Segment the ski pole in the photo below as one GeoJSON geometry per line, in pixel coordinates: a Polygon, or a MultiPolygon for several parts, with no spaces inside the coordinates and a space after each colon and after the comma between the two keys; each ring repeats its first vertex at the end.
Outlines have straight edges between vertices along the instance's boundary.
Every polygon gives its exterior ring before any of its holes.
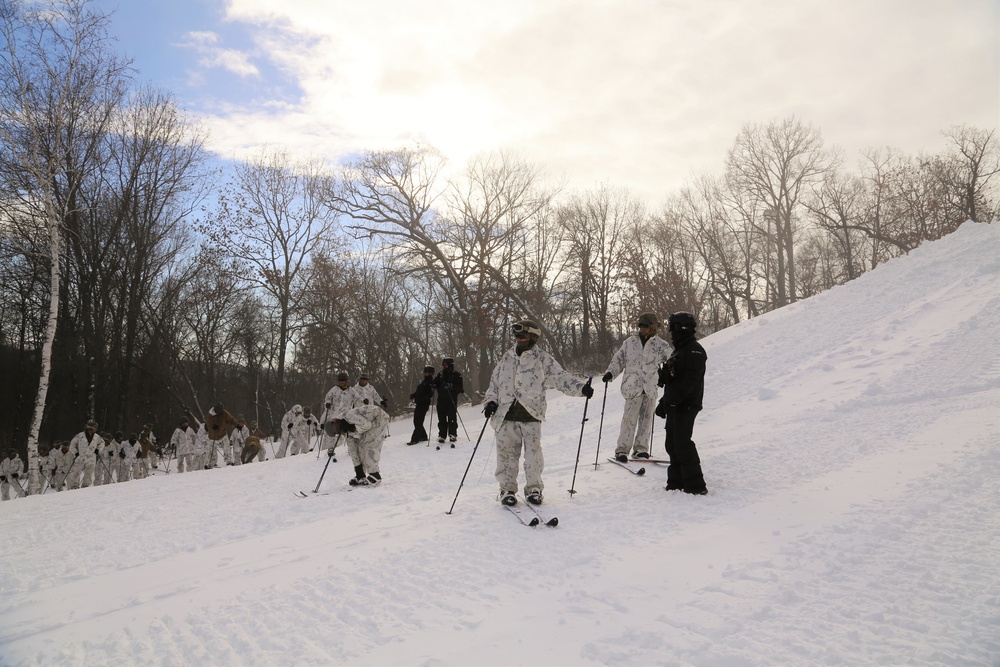
{"type": "MultiPolygon", "coordinates": [[[[430,431],[433,430],[433,417],[436,411],[436,401],[434,401],[434,397],[432,393],[431,401],[432,400],[430,412],[430,430],[427,431],[428,435],[427,444],[426,446],[429,447],[431,443],[430,431]]],[[[440,415],[438,412],[439,416],[440,421],[440,415]]]]}
{"type": "Polygon", "coordinates": [[[334,454],[337,444],[340,438],[339,432],[338,435],[332,448],[328,452],[328,460],[324,467],[324,468],[317,484],[313,492],[314,494],[318,492],[328,467],[332,461],[336,461],[334,454]]]}
{"type": "Polygon", "coordinates": [[[18,478],[12,475],[8,478],[10,478],[18,488],[20,497],[27,497],[29,494],[25,491],[23,487],[20,483],[18,478]]]}
{"type": "Polygon", "coordinates": [[[457,491],[450,508],[447,513],[449,516],[452,512],[454,507],[471,465],[486,428],[489,423],[489,417],[484,422],[483,428],[476,442],[469,460],[469,462],[464,473],[457,491]]]}
{"type": "MultiPolygon", "coordinates": [[[[575,482],[582,444],[583,435],[586,421],[587,421],[587,410],[589,403],[590,397],[587,396],[585,403],[581,425],[581,430],[574,470],[573,478],[569,492],[571,497],[576,493],[575,488],[575,482]]],[[[591,386],[592,376],[589,376],[585,386],[591,386]]]]}
{"type": "Polygon", "coordinates": [[[42,489],[39,495],[44,494],[47,488],[52,487],[51,480],[45,473],[43,468],[39,467],[39,471],[45,481],[42,489]]]}
{"type": "Polygon", "coordinates": [[[106,474],[109,481],[108,483],[118,483],[112,477],[111,471],[108,467],[104,462],[104,456],[98,456],[98,460],[101,464],[104,469],[106,474]]]}
{"type": "Polygon", "coordinates": [[[472,440],[469,436],[468,432],[464,424],[464,420],[461,417],[460,413],[459,413],[456,404],[455,409],[457,418],[462,427],[464,433],[465,433],[467,440],[472,440]]]}
{"type": "Polygon", "coordinates": [[[320,439],[319,443],[317,447],[317,460],[319,460],[320,453],[323,448],[324,441],[326,433],[325,432],[325,428],[320,429],[320,439]]]}
{"type": "Polygon", "coordinates": [[[608,389],[608,384],[607,381],[604,385],[604,393],[602,402],[602,406],[600,418],[599,433],[597,444],[597,452],[595,455],[595,471],[599,466],[599,453],[603,429],[603,422],[608,389]]]}

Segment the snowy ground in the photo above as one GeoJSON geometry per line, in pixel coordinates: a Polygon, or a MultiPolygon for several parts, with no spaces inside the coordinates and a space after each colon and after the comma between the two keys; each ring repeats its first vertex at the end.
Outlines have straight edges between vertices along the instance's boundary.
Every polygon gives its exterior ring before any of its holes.
{"type": "MultiPolygon", "coordinates": [[[[491,429],[487,429],[452,515],[447,515],[473,447],[467,440],[454,450],[404,446],[410,425],[394,421],[383,454],[383,486],[349,490],[350,464],[345,456],[330,467],[319,495],[300,500],[292,492],[314,489],[326,459],[313,455],[18,500],[0,505],[0,665],[700,665],[1000,665],[1000,225],[970,225],[833,291],[708,337],[707,405],[695,428],[710,493],[705,498],[664,491],[665,471],[654,466],[640,478],[606,462],[594,469],[603,387],[591,402],[573,499],[569,494],[585,401],[553,393],[544,427],[546,508],[560,517],[559,527],[524,527],[495,503],[491,429]]],[[[622,404],[616,381],[607,395],[600,460],[613,450],[622,404]]],[[[477,407],[460,413],[473,442],[485,423],[477,407]]]]}

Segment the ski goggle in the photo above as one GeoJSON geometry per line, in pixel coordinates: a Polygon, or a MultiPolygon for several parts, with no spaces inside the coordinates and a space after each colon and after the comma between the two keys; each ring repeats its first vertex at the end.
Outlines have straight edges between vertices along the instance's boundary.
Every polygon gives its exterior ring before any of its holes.
{"type": "Polygon", "coordinates": [[[512,324],[511,331],[515,336],[519,334],[526,335],[532,334],[537,336],[541,336],[541,331],[537,328],[519,323],[512,324]]]}

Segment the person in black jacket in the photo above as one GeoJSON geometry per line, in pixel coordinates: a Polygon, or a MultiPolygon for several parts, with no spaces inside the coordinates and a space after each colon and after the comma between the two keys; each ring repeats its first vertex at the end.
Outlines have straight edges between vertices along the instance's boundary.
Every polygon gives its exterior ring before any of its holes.
{"type": "Polygon", "coordinates": [[[414,431],[407,445],[412,445],[429,440],[423,423],[430,406],[434,391],[434,376],[435,368],[431,366],[425,366],[423,372],[423,378],[409,398],[416,404],[413,417],[414,431]]]}
{"type": "Polygon", "coordinates": [[[463,379],[461,374],[455,370],[453,357],[445,357],[442,361],[442,370],[434,379],[434,386],[438,393],[437,405],[438,417],[438,443],[444,443],[446,437],[450,439],[453,447],[457,439],[458,426],[457,415],[457,399],[464,391],[463,379]]]}
{"type": "Polygon", "coordinates": [[[666,418],[666,434],[665,445],[670,461],[667,471],[667,481],[666,490],[678,490],[697,495],[708,494],[696,446],[692,438],[695,419],[702,407],[707,354],[695,337],[696,320],[689,312],[677,312],[670,316],[668,324],[674,351],[660,370],[659,377],[660,384],[665,390],[656,411],[657,416],[666,418]]]}

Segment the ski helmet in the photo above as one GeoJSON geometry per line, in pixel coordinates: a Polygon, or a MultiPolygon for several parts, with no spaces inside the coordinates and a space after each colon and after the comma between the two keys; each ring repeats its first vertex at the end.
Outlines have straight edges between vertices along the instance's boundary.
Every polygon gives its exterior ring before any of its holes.
{"type": "Polygon", "coordinates": [[[668,321],[670,332],[689,332],[693,333],[697,325],[693,314],[685,311],[681,311],[671,314],[668,321]]]}

